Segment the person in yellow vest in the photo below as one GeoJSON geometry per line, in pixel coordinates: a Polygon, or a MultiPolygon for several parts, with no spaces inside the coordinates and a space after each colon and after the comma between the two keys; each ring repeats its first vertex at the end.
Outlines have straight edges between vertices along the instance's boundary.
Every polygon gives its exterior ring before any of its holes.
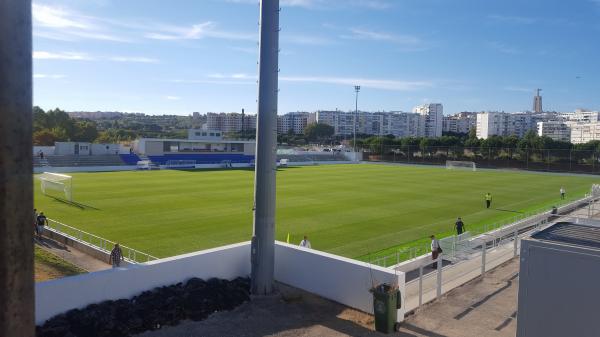
{"type": "Polygon", "coordinates": [[[491,205],[492,200],[492,196],[490,192],[486,193],[485,198],[486,204],[486,208],[488,208],[489,209],[491,205]]]}

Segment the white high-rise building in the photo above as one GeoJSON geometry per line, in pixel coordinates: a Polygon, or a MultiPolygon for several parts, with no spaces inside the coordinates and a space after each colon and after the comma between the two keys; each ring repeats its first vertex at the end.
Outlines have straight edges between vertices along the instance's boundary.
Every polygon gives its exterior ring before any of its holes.
{"type": "Polygon", "coordinates": [[[291,112],[280,116],[278,116],[278,121],[277,126],[278,130],[278,134],[286,134],[290,132],[290,130],[295,134],[303,134],[306,127],[308,123],[309,116],[309,112],[291,112]]]}
{"type": "Polygon", "coordinates": [[[425,117],[424,133],[424,137],[432,138],[437,137],[441,137],[443,129],[443,105],[439,103],[433,103],[431,104],[427,104],[416,106],[413,110],[414,113],[418,113],[425,117]]]}
{"type": "Polygon", "coordinates": [[[450,116],[443,116],[443,132],[447,132],[460,133],[468,134],[470,130],[476,128],[477,120],[477,112],[463,112],[450,116]]]}
{"type": "Polygon", "coordinates": [[[571,143],[576,144],[586,143],[590,141],[596,140],[600,140],[600,122],[595,122],[591,123],[570,123],[571,131],[571,138],[570,139],[571,143]]]}
{"type": "Polygon", "coordinates": [[[242,119],[242,114],[238,113],[210,113],[210,112],[206,114],[206,128],[210,130],[217,130],[221,131],[225,133],[236,132],[242,131],[242,128],[247,131],[251,130],[256,129],[256,115],[245,115],[242,119]]]}
{"type": "Polygon", "coordinates": [[[478,138],[482,139],[486,139],[493,135],[504,136],[514,135],[518,137],[523,137],[527,131],[536,129],[537,127],[531,114],[529,113],[516,113],[494,112],[486,112],[477,114],[477,128],[476,133],[478,138]]]}
{"type": "Polygon", "coordinates": [[[424,124],[425,120],[422,115],[417,113],[397,112],[390,112],[388,113],[382,113],[382,134],[386,135],[390,134],[396,137],[423,137],[424,133],[424,124]]]}
{"type": "Polygon", "coordinates": [[[554,140],[567,142],[571,140],[571,128],[569,122],[557,121],[546,121],[542,122],[537,122],[537,132],[540,137],[545,136],[549,137],[554,140]]]}

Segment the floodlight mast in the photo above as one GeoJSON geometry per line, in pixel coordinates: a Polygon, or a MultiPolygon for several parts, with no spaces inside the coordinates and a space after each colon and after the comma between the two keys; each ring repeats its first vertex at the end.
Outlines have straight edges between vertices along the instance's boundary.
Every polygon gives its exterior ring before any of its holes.
{"type": "Polygon", "coordinates": [[[275,222],[276,187],[277,113],[278,84],[279,22],[279,0],[260,0],[259,78],[258,85],[258,103],[256,141],[254,208],[253,234],[251,246],[251,293],[255,295],[266,295],[272,293],[274,280],[275,222]]]}

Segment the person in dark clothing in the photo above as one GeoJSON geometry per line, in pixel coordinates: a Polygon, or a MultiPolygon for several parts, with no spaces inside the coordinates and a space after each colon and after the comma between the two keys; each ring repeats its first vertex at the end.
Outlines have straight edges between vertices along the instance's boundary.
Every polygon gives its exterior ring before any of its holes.
{"type": "Polygon", "coordinates": [[[455,224],[455,228],[457,235],[461,235],[464,232],[465,226],[461,218],[459,216],[455,224]]]}
{"type": "Polygon", "coordinates": [[[43,212],[40,212],[40,213],[37,218],[37,231],[38,237],[41,237],[43,235],[44,229],[44,225],[45,227],[48,223],[48,221],[46,217],[43,212]]]}
{"type": "Polygon", "coordinates": [[[112,250],[110,254],[109,261],[113,268],[116,268],[120,266],[121,261],[125,260],[124,259],[121,248],[120,247],[118,243],[115,243],[114,247],[112,250]]]}

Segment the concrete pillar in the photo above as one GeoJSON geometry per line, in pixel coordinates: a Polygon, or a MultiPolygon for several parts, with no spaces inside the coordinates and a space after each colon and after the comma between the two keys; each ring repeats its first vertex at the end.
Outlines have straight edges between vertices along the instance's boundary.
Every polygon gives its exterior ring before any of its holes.
{"type": "Polygon", "coordinates": [[[35,332],[34,315],[33,244],[32,148],[32,49],[31,0],[0,0],[0,336],[33,337],[35,332]]]}

